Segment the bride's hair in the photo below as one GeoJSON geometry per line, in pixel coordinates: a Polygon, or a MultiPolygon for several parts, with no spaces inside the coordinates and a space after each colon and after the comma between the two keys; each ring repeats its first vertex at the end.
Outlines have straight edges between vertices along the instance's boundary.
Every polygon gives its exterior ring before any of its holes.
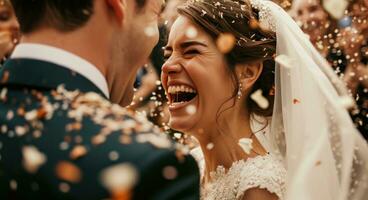
{"type": "Polygon", "coordinates": [[[234,47],[226,56],[233,81],[236,87],[232,98],[235,98],[239,88],[238,79],[235,73],[235,64],[242,63],[259,62],[263,62],[263,70],[260,76],[253,86],[251,93],[261,89],[264,97],[268,100],[270,105],[267,109],[263,109],[249,97],[245,102],[250,113],[267,117],[272,115],[274,98],[273,92],[275,63],[274,62],[274,56],[276,52],[276,37],[273,32],[262,29],[258,26],[258,11],[252,8],[249,2],[245,0],[193,0],[178,8],[179,14],[187,17],[209,34],[215,41],[222,33],[231,33],[236,39],[236,43],[234,47]]]}

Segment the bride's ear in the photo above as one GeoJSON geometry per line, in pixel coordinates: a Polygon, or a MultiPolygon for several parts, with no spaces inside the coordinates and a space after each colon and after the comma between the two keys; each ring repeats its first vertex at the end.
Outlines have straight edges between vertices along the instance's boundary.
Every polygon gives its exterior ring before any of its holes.
{"type": "Polygon", "coordinates": [[[236,66],[235,71],[237,75],[240,85],[241,83],[242,88],[241,88],[243,92],[245,92],[249,90],[254,84],[257,81],[263,70],[263,63],[261,62],[255,62],[257,63],[238,64],[236,66]]]}
{"type": "Polygon", "coordinates": [[[127,4],[126,0],[105,0],[109,8],[111,8],[116,19],[118,23],[118,24],[122,24],[123,22],[124,15],[126,11],[127,7],[126,2],[127,4]]]}

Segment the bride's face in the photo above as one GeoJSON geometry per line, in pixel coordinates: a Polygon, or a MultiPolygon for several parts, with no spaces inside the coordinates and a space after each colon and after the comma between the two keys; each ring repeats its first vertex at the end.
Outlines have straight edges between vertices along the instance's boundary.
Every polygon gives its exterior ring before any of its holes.
{"type": "Polygon", "coordinates": [[[216,120],[219,109],[228,107],[228,105],[223,105],[228,100],[232,98],[235,87],[224,56],[217,48],[215,43],[209,35],[198,27],[186,17],[180,16],[173,25],[169,37],[168,44],[165,49],[165,57],[167,60],[162,68],[162,82],[168,98],[169,102],[170,120],[169,125],[176,130],[188,133],[194,133],[216,125],[216,120]]]}

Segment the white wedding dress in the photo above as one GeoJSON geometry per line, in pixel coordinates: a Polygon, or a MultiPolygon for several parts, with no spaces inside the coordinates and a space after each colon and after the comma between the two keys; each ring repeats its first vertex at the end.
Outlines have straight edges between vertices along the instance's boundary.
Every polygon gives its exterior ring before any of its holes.
{"type": "MultiPolygon", "coordinates": [[[[283,199],[286,186],[285,182],[286,178],[286,170],[282,162],[273,155],[269,153],[269,154],[235,162],[229,170],[226,170],[223,166],[219,166],[215,172],[211,172],[211,182],[201,185],[201,200],[237,200],[242,199],[245,191],[252,188],[258,188],[265,189],[272,193],[276,194],[280,200],[283,199]]],[[[197,161],[202,175],[203,177],[205,165],[203,155],[199,146],[198,148],[193,149],[191,153],[197,161]]],[[[265,149],[269,149],[268,138],[269,126],[267,128],[255,134],[257,138],[265,149]]],[[[252,125],[252,130],[260,130],[261,125],[253,122],[252,125]]]]}

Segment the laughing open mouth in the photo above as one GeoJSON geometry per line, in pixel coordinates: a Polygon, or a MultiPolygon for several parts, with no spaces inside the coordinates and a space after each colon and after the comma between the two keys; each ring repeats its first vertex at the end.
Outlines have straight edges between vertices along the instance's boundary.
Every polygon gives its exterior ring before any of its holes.
{"type": "Polygon", "coordinates": [[[184,85],[177,85],[175,86],[169,86],[168,90],[168,94],[169,102],[172,103],[183,103],[188,102],[195,98],[197,95],[197,91],[194,89],[184,85]]]}

